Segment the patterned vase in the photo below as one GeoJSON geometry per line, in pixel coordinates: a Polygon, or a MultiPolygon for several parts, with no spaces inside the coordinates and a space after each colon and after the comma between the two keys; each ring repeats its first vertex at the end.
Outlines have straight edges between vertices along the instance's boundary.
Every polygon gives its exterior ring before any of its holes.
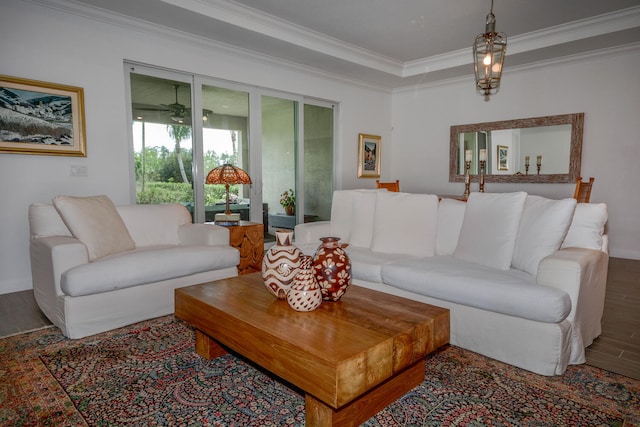
{"type": "Polygon", "coordinates": [[[276,230],[276,244],[270,248],[264,255],[262,265],[262,275],[265,285],[269,291],[279,299],[285,299],[297,272],[301,261],[302,251],[292,244],[293,231],[289,230],[276,230]]]}
{"type": "Polygon", "coordinates": [[[312,265],[312,258],[303,254],[301,263],[292,285],[287,295],[287,302],[295,311],[312,311],[321,305],[323,298],[321,290],[316,281],[312,265]]]}
{"type": "Polygon", "coordinates": [[[352,279],[351,262],[344,249],[349,244],[341,244],[338,237],[324,237],[319,239],[323,241],[316,251],[312,263],[316,279],[322,291],[323,300],[338,301],[346,291],[351,284],[352,279]]]}

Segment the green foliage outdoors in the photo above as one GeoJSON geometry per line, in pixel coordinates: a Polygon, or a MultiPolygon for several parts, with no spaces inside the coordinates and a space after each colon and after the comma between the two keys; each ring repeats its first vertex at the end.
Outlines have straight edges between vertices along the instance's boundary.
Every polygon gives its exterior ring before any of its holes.
{"type": "MultiPolygon", "coordinates": [[[[180,203],[193,203],[192,149],[180,149],[173,152],[163,146],[161,147],[145,147],[143,152],[135,152],[135,167],[137,191],[137,204],[180,203]]],[[[225,154],[219,156],[213,151],[207,151],[204,156],[204,170],[208,171],[225,163],[235,164],[236,156],[225,154]]],[[[205,185],[205,204],[210,205],[225,201],[225,188],[221,185],[205,185]]],[[[177,126],[173,125],[170,133],[173,138],[180,140],[189,136],[189,132],[180,130],[186,126],[177,126]]],[[[238,195],[238,186],[230,186],[230,194],[238,195]]]]}
{"type": "MultiPolygon", "coordinates": [[[[148,204],[171,203],[177,202],[180,203],[194,203],[191,184],[172,182],[152,182],[146,184],[143,192],[138,184],[136,200],[138,204],[148,204]]],[[[225,201],[226,193],[223,185],[205,185],[205,205],[211,205],[225,201]]],[[[230,186],[230,194],[238,195],[238,186],[230,186]]]]}

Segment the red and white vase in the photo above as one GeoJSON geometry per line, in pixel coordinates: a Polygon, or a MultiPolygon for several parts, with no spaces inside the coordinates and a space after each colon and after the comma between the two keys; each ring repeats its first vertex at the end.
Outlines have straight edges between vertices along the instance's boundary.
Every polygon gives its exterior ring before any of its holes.
{"type": "Polygon", "coordinates": [[[314,272],[312,268],[312,257],[304,255],[297,273],[289,291],[287,295],[287,302],[294,310],[299,311],[306,312],[314,310],[321,305],[323,298],[320,288],[315,278],[314,272]]]}
{"type": "Polygon", "coordinates": [[[288,293],[300,266],[301,258],[303,254],[301,250],[292,244],[293,231],[289,230],[276,230],[276,244],[267,250],[263,258],[262,267],[262,276],[266,287],[273,295],[280,299],[286,299],[288,293]]]}
{"type": "Polygon", "coordinates": [[[350,260],[344,249],[349,245],[340,243],[340,239],[336,237],[324,237],[320,238],[321,244],[316,251],[312,263],[316,279],[321,289],[324,300],[337,301],[342,297],[352,282],[352,269],[350,260]]]}

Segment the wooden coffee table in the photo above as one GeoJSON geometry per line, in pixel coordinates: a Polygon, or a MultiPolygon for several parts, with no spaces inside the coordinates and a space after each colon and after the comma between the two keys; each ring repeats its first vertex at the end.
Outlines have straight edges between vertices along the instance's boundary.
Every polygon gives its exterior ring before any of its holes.
{"type": "Polygon", "coordinates": [[[175,289],[175,316],[193,325],[196,330],[196,352],[208,359],[227,353],[227,349],[234,351],[303,390],[305,394],[307,426],[347,426],[359,425],[419,384],[424,380],[425,356],[449,341],[449,310],[352,285],[339,302],[323,302],[319,308],[311,312],[295,312],[285,301],[274,298],[265,288],[260,272],[203,284],[175,289]]]}

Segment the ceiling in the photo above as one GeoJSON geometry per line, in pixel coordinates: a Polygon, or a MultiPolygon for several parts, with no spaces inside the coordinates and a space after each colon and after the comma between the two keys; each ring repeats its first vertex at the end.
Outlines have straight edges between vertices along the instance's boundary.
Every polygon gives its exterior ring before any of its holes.
{"type": "MultiPolygon", "coordinates": [[[[308,67],[367,84],[392,89],[469,75],[473,73],[471,46],[477,34],[484,32],[484,20],[491,6],[491,0],[176,0],[71,0],[80,8],[89,5],[172,29],[186,35],[214,41],[230,47],[308,67]]],[[[508,39],[505,73],[511,68],[617,46],[640,43],[640,0],[495,0],[493,11],[496,17],[496,30],[507,33],[508,39]]]]}

